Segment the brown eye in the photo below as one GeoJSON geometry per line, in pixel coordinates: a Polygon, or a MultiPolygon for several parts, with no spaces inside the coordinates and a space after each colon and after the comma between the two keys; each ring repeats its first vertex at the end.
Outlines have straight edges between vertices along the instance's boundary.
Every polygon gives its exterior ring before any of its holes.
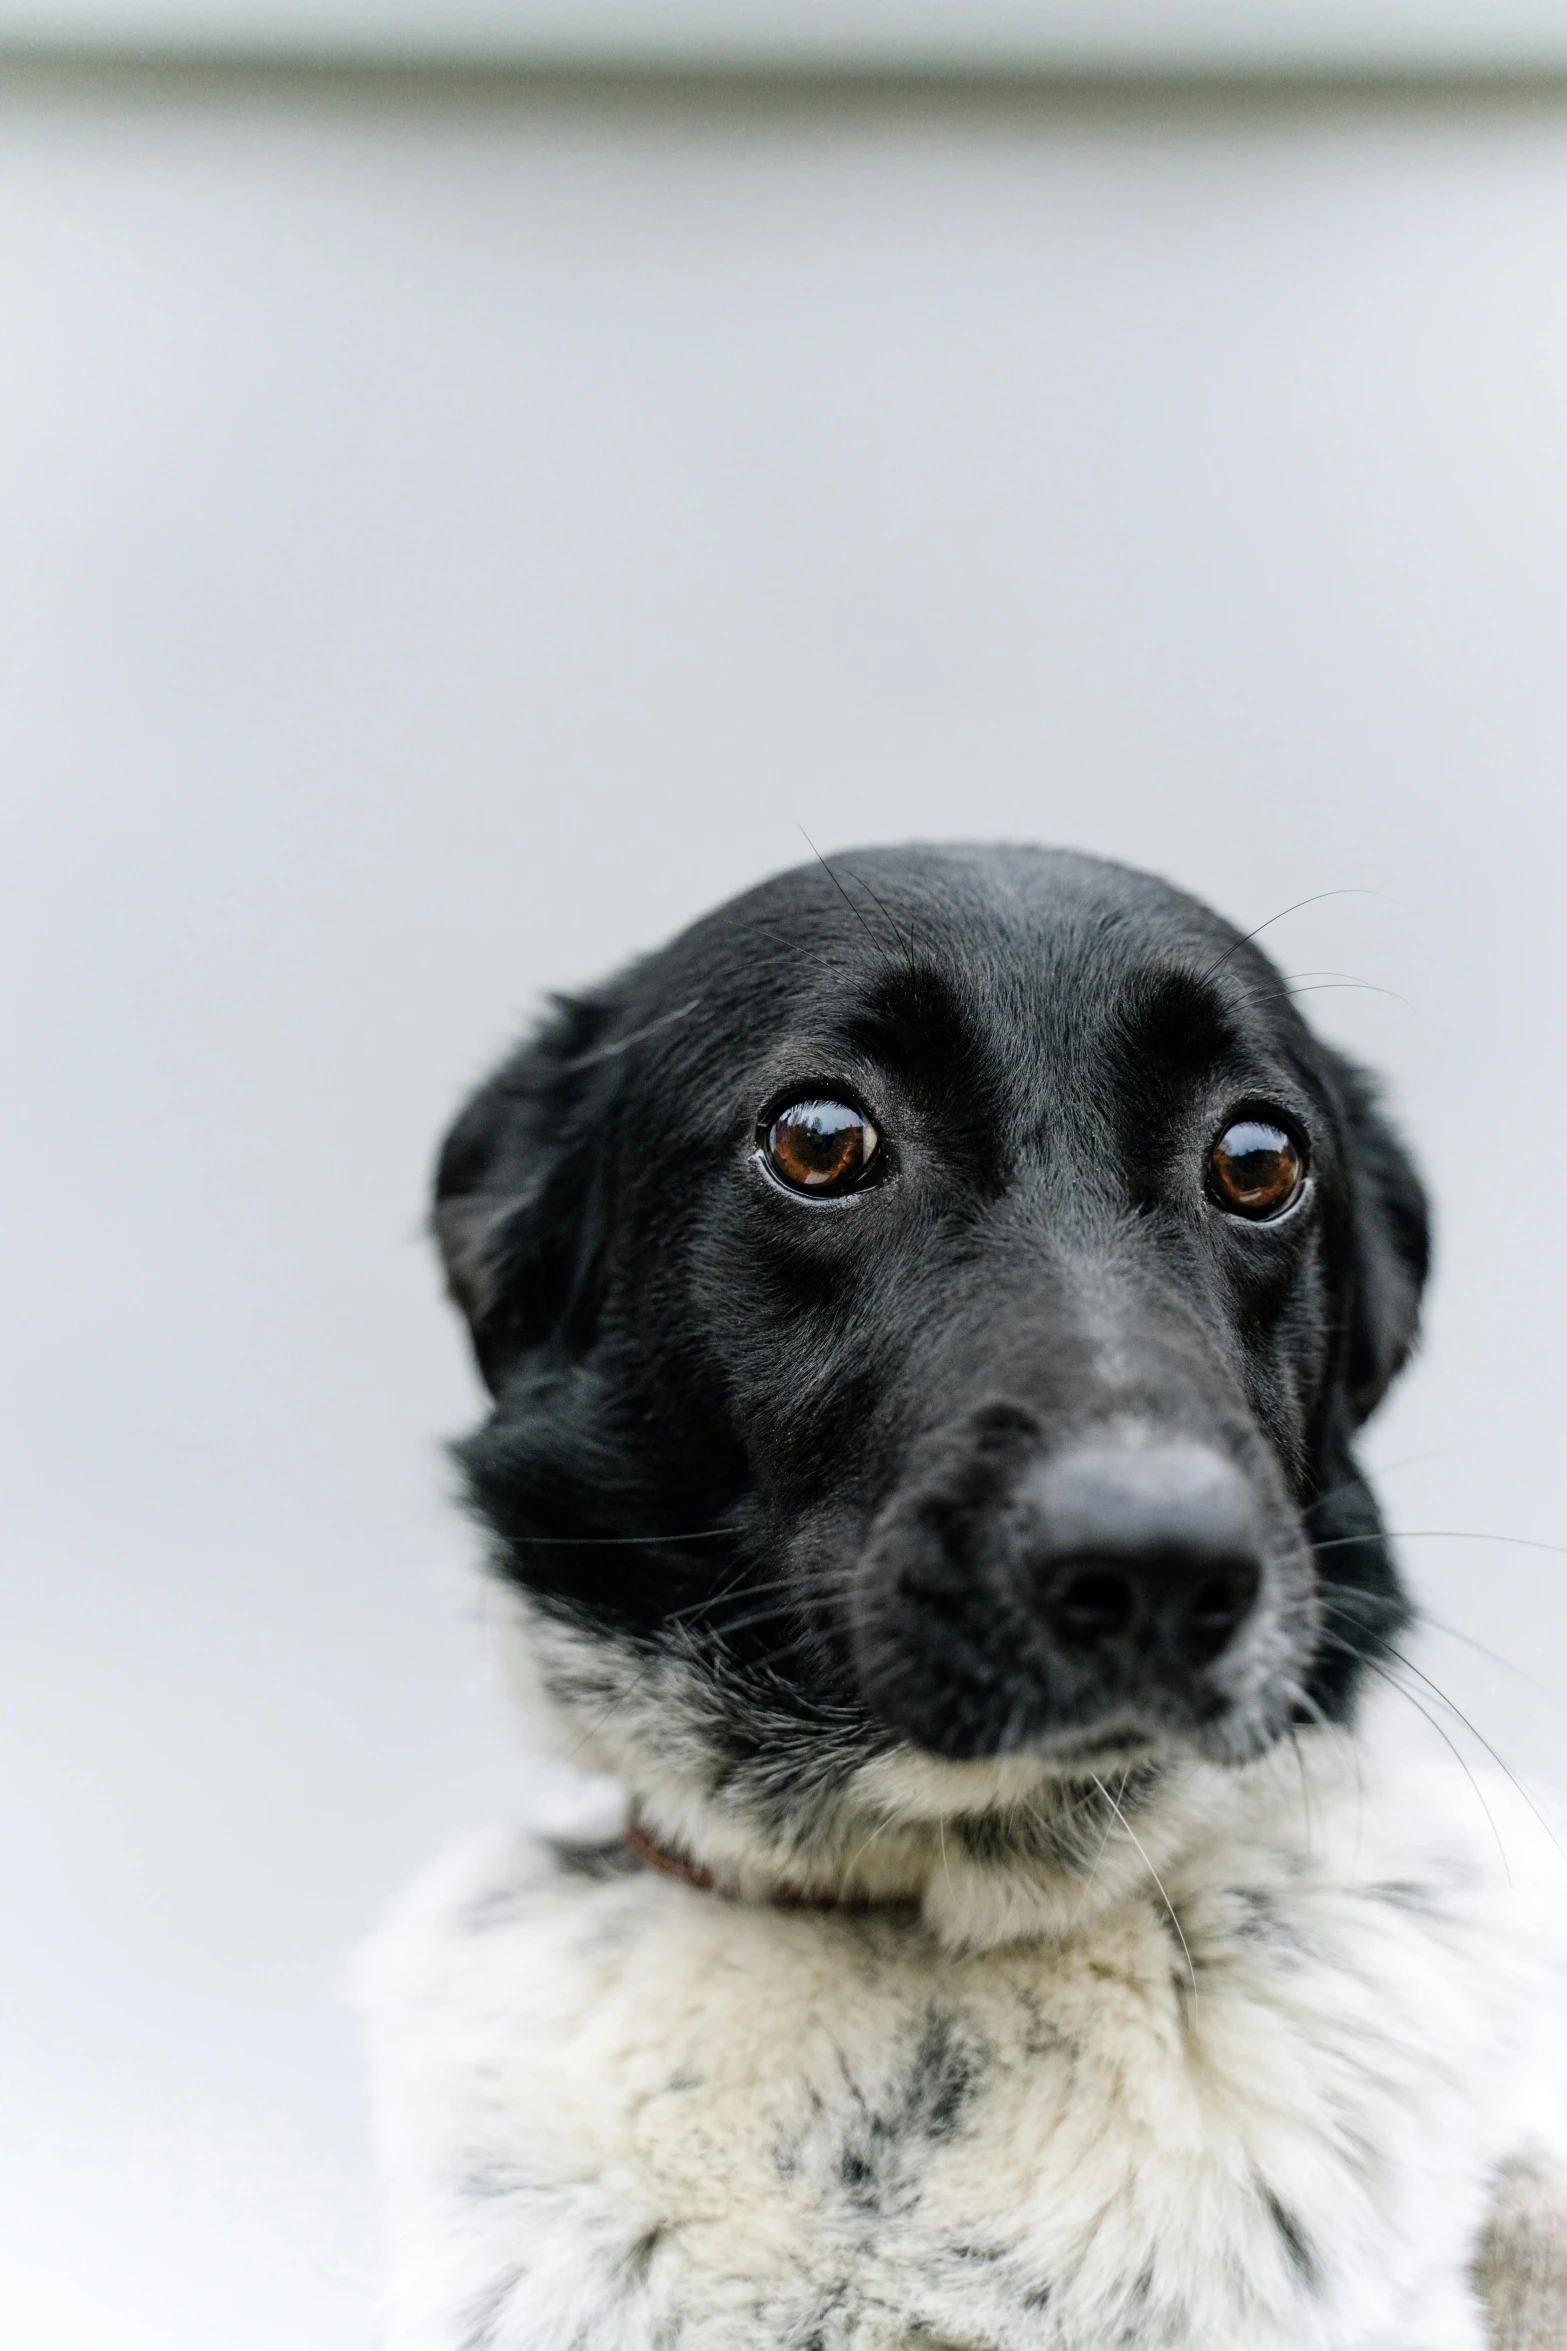
{"type": "Polygon", "coordinates": [[[841,1101],[806,1100],[790,1104],[775,1116],[761,1137],[761,1151],[774,1175],[792,1189],[820,1196],[851,1191],[869,1169],[879,1144],[876,1130],[862,1113],[841,1101]]]}
{"type": "Polygon", "coordinates": [[[1211,1199],[1227,1212],[1256,1222],[1277,1218],[1297,1200],[1305,1180],[1305,1160],[1300,1149],[1283,1129],[1261,1120],[1242,1119],[1229,1126],[1213,1147],[1208,1164],[1208,1188],[1211,1199]]]}

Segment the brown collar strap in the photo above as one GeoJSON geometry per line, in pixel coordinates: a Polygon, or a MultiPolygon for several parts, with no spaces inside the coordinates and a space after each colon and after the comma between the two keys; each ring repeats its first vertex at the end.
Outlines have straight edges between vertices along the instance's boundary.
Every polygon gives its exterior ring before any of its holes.
{"type": "MultiPolygon", "coordinates": [[[[740,1900],[745,1898],[720,1885],[714,1874],[682,1853],[655,1843],[633,1815],[626,1830],[625,1842],[629,1851],[645,1868],[678,1880],[697,1889],[719,1893],[725,1899],[740,1900]]],[[[765,1898],[774,1907],[798,1909],[862,1911],[879,1905],[867,1897],[844,1898],[812,1894],[783,1884],[765,1898]]]]}
{"type": "Polygon", "coordinates": [[[716,1890],[717,1882],[712,1873],[684,1856],[656,1844],[633,1817],[626,1830],[625,1842],[632,1855],[646,1868],[677,1879],[702,1890],[716,1890]]]}

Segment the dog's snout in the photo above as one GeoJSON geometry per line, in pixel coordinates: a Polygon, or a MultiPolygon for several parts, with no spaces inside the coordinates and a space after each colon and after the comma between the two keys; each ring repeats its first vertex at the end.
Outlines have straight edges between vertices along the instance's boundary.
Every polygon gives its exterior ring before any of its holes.
{"type": "Polygon", "coordinates": [[[1083,1654],[1125,1643],[1195,1667],[1217,1659],[1250,1614],[1261,1584],[1260,1542],[1253,1499],[1244,1478],[1227,1460],[1203,1445],[1154,1448],[1085,1447],[1048,1462],[1028,1481],[1020,1498],[1027,1514],[1029,1563],[1039,1610],[1051,1637],[1066,1651],[1083,1654]]]}
{"type": "Polygon", "coordinates": [[[1113,1739],[1192,1735],[1231,1739],[1241,1694],[1255,1685],[1256,1632],[1282,1587],[1268,1496],[1258,1475],[1212,1440],[1105,1435],[1052,1446],[1046,1429],[1027,1410],[997,1405],[971,1417],[884,1512],[869,1548],[854,1627],[860,1684],[878,1712],[914,1742],[949,1756],[1000,1753],[1055,1733],[1079,1742],[1100,1728],[1113,1739]]]}

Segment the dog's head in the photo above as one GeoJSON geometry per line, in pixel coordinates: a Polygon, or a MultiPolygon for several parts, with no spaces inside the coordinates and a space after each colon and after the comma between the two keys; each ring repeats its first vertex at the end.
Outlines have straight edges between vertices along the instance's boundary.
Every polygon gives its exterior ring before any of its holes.
{"type": "Polygon", "coordinates": [[[1210,911],[1155,879],[1080,856],[1023,849],[908,849],[860,854],[783,875],[725,907],[596,993],[564,1003],[463,1111],[440,1157],[435,1218],[453,1295],[466,1313],[495,1410],[461,1455],[502,1576],[523,1595],[539,1682],[592,1759],[617,1770],[685,1842],[810,1883],[842,1883],[853,1846],[879,1835],[904,1869],[920,1821],[998,1849],[1107,1774],[1146,1792],[1175,1760],[1245,1763],[1298,1723],[1342,1720],[1405,1607],[1351,1440],[1412,1347],[1429,1243],[1421,1187],[1359,1074],[1311,1035],[1269,959],[1210,911]]]}

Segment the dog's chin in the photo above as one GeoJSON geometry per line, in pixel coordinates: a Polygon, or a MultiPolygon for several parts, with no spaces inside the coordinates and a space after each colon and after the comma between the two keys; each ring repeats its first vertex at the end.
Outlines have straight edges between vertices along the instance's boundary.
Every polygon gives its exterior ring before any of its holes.
{"type": "Polygon", "coordinates": [[[987,1737],[982,1731],[958,1747],[922,1736],[917,1725],[891,1725],[899,1745],[951,1766],[996,1764],[1006,1761],[1031,1761],[1049,1778],[1079,1781],[1086,1775],[1196,1758],[1216,1764],[1239,1765],[1258,1760],[1286,1734],[1293,1713],[1290,1691],[1264,1692],[1242,1705],[1221,1706],[1195,1719],[1179,1709],[1124,1707],[1079,1723],[1040,1726],[1021,1736],[1011,1727],[987,1737]]]}
{"type": "Polygon", "coordinates": [[[818,1732],[782,1725],[737,1758],[730,1699],[694,1652],[636,1650],[600,1632],[567,1624],[514,1589],[497,1593],[507,1656],[535,1743],[575,1767],[619,1781],[638,1824],[657,1845],[709,1872],[721,1892],[747,1900],[917,1906],[945,1945],[970,1950],[1070,1933],[1171,1865],[1201,1823],[1222,1816],[1236,1772],[1266,1756],[1287,1724],[1286,1706],[1231,1708],[1196,1726],[1140,1719],[1132,1712],[1034,1738],[1027,1746],[954,1758],[858,1721],[824,1719],[818,1732]]]}
{"type": "Polygon", "coordinates": [[[1227,1700],[1216,1695],[1199,1709],[1158,1695],[1094,1711],[1077,1720],[1027,1720],[1025,1709],[1016,1706],[1005,1721],[988,1727],[969,1718],[956,1727],[950,1720],[883,1719],[900,1747],[952,1768],[1031,1763],[1045,1781],[1073,1784],[1130,1770],[1163,1769],[1193,1761],[1236,1768],[1259,1760],[1286,1735],[1298,1709],[1298,1680],[1293,1677],[1247,1688],[1243,1697],[1227,1700]]]}

